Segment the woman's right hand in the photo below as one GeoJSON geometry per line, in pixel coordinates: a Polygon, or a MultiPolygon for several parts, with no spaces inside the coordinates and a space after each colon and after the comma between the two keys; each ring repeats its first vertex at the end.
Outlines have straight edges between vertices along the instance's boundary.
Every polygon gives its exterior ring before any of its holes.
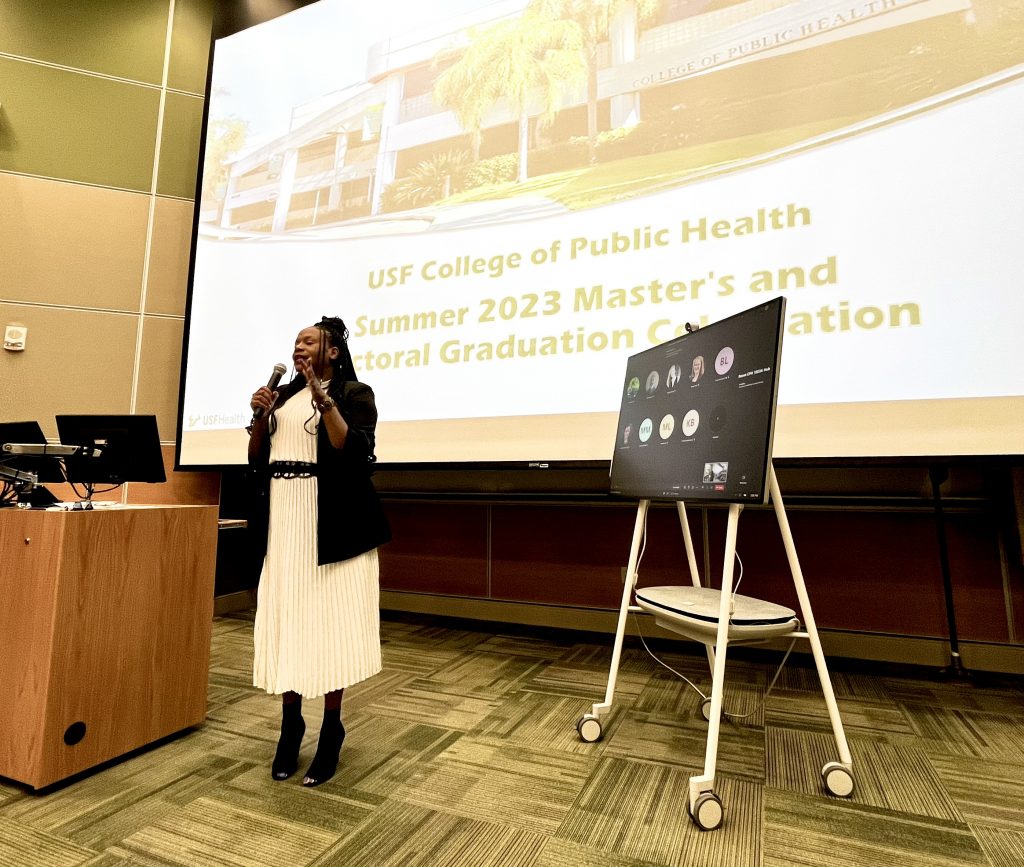
{"type": "Polygon", "coordinates": [[[252,396],[250,403],[250,407],[254,413],[258,410],[262,409],[262,414],[261,419],[266,420],[276,401],[277,393],[272,391],[266,386],[261,386],[252,396]]]}

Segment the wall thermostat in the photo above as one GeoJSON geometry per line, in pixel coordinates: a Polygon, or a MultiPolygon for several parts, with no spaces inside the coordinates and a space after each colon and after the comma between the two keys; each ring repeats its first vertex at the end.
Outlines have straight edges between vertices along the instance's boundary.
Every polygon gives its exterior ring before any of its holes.
{"type": "Polygon", "coordinates": [[[3,349],[10,351],[24,351],[27,337],[27,327],[19,325],[6,325],[4,336],[3,349]]]}

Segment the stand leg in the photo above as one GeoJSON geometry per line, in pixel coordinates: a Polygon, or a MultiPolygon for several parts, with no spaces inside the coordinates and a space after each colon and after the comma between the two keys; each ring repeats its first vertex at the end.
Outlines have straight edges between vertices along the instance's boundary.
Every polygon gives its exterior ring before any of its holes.
{"type": "MultiPolygon", "coordinates": [[[[700,588],[702,584],[695,557],[694,549],[684,502],[677,501],[676,506],[684,539],[684,543],[691,577],[691,582],[695,588],[700,588]]],[[[709,664],[709,669],[713,674],[715,663],[714,648],[709,644],[705,646],[709,664]]]]}
{"type": "Polygon", "coordinates": [[[799,602],[803,621],[808,637],[828,711],[841,762],[847,770],[852,769],[852,757],[849,749],[824,656],[791,531],[773,466],[769,471],[770,494],[782,537],[799,602]]]}
{"type": "Polygon", "coordinates": [[[742,506],[733,503],[729,508],[719,614],[714,657],[710,715],[703,775],[689,778],[689,808],[691,815],[696,817],[698,802],[703,794],[713,792],[716,772],[717,755],[724,691],[725,668],[729,626],[732,609],[733,578],[738,520],[742,506]]]}
{"type": "Polygon", "coordinates": [[[614,694],[631,597],[637,578],[637,569],[640,549],[644,531],[646,516],[650,501],[642,499],[639,503],[627,571],[620,608],[606,693],[604,703],[593,704],[591,713],[600,719],[610,708],[614,694]]]}
{"type": "Polygon", "coordinates": [[[690,530],[684,501],[677,501],[676,505],[684,540],[684,542],[691,579],[693,586],[698,588],[702,586],[698,569],[690,530]]]}
{"type": "Polygon", "coordinates": [[[945,467],[937,465],[930,467],[929,474],[932,487],[933,500],[941,574],[942,578],[950,646],[950,664],[939,671],[939,677],[947,679],[971,679],[971,673],[963,666],[960,652],[954,602],[951,573],[944,524],[944,517],[940,489],[942,482],[948,478],[948,473],[945,467]]]}

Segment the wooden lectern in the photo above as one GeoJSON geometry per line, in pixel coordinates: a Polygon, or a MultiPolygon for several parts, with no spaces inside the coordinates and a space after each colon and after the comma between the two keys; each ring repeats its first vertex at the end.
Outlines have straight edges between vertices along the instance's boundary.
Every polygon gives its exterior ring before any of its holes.
{"type": "Polygon", "coordinates": [[[85,511],[2,510],[0,517],[0,775],[39,789],[205,720],[217,532],[216,506],[122,506],[85,511]]]}

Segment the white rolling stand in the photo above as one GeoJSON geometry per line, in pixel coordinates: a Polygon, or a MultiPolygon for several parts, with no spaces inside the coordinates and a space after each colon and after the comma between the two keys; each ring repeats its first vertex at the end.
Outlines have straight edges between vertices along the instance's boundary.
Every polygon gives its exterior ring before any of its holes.
{"type": "Polygon", "coordinates": [[[734,503],[729,506],[722,585],[720,591],[701,586],[684,504],[676,502],[693,586],[636,588],[637,569],[649,500],[639,501],[604,702],[594,704],[576,723],[580,738],[591,743],[602,737],[602,720],[611,709],[628,613],[649,613],[663,627],[706,645],[712,674],[711,702],[705,701],[702,712],[709,725],[703,774],[689,779],[688,811],[702,830],[712,830],[722,825],[724,806],[715,791],[715,776],[725,677],[726,650],[730,641],[747,641],[783,637],[806,638],[810,643],[840,759],[826,763],[821,771],[823,785],[830,794],[846,798],[853,792],[854,780],[851,757],[773,466],[769,471],[770,497],[779,525],[800,606],[804,631],[800,631],[796,613],[786,607],[732,593],[738,520],[742,506],[734,503]]]}

